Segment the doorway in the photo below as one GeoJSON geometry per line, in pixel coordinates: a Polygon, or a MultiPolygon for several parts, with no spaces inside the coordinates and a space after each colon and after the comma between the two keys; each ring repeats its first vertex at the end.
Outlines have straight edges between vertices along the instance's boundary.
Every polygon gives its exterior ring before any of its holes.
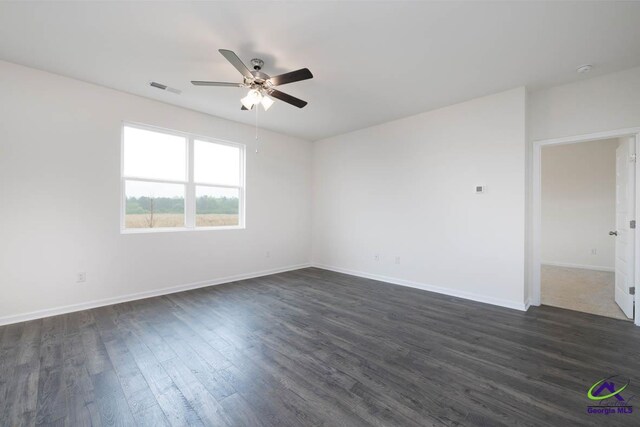
{"type": "Polygon", "coordinates": [[[637,211],[638,167],[635,157],[638,141],[638,130],[623,131],[544,141],[534,143],[533,164],[532,276],[530,298],[532,305],[549,305],[624,320],[634,320],[635,285],[638,281],[639,261],[635,250],[638,238],[635,232],[635,215],[637,211]]]}

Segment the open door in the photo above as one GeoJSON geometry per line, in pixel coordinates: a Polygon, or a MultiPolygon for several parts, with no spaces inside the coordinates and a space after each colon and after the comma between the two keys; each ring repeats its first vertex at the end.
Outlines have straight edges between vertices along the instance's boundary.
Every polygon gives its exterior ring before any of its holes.
{"type": "Polygon", "coordinates": [[[635,137],[622,138],[620,145],[616,150],[616,230],[609,233],[616,237],[615,252],[615,300],[627,317],[634,318],[634,297],[630,288],[634,286],[635,223],[632,227],[632,222],[635,218],[635,137]]]}

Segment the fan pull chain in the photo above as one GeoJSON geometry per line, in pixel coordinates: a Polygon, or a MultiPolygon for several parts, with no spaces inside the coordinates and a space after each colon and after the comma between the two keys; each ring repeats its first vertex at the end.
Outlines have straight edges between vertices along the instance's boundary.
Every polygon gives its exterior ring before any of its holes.
{"type": "Polygon", "coordinates": [[[256,148],[255,152],[259,154],[259,150],[257,142],[258,142],[258,109],[259,111],[258,105],[255,105],[256,114],[255,115],[255,132],[256,148]]]}

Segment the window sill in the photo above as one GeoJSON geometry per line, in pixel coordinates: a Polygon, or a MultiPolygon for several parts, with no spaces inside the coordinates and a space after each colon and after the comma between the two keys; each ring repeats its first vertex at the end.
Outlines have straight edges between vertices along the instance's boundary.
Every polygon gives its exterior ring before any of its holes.
{"type": "Polygon", "coordinates": [[[180,227],[149,228],[129,229],[121,229],[119,234],[152,234],[157,233],[180,232],[190,232],[207,231],[230,230],[242,230],[246,228],[245,226],[219,226],[217,227],[213,226],[211,227],[193,227],[195,228],[180,227]]]}

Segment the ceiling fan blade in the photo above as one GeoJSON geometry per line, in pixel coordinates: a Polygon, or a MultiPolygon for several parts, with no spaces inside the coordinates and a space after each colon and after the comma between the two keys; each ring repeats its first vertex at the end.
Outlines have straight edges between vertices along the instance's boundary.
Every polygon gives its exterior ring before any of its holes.
{"type": "Polygon", "coordinates": [[[222,82],[202,81],[191,81],[192,84],[198,86],[209,86],[230,87],[240,87],[243,85],[239,83],[222,82]]]}
{"type": "Polygon", "coordinates": [[[269,90],[269,95],[275,98],[295,106],[299,108],[304,108],[307,104],[307,102],[287,94],[282,92],[275,89],[269,90]]]}
{"type": "Polygon", "coordinates": [[[245,78],[252,79],[253,76],[250,71],[246,66],[234,52],[229,50],[223,49],[219,49],[219,51],[245,78]]]}
{"type": "Polygon", "coordinates": [[[276,76],[272,77],[269,79],[274,86],[277,86],[295,82],[313,78],[313,76],[309,69],[305,68],[276,76]]]}

